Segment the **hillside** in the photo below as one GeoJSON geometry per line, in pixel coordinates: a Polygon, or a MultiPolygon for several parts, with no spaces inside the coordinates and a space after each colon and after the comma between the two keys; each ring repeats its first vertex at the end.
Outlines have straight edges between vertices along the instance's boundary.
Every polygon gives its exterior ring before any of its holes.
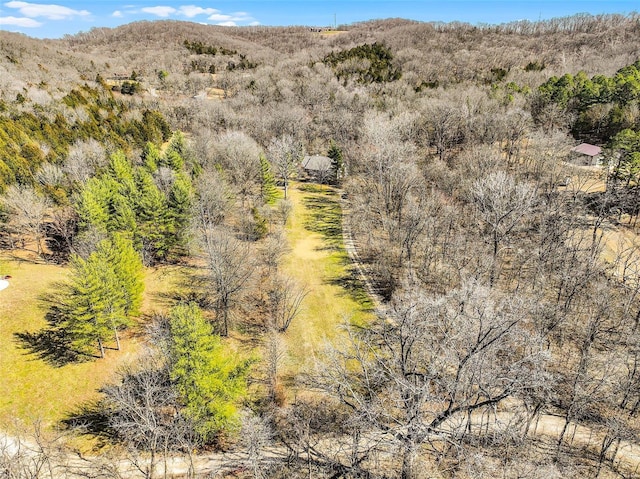
{"type": "Polygon", "coordinates": [[[0,469],[20,479],[55,452],[56,466],[29,476],[46,478],[81,474],[65,447],[96,448],[87,458],[92,476],[110,478],[136,467],[142,477],[153,477],[178,458],[191,464],[193,477],[206,476],[205,463],[219,464],[221,451],[235,451],[237,461],[221,477],[526,478],[637,477],[640,442],[640,241],[640,17],[634,14],[573,17],[498,25],[423,23],[397,19],[369,21],[323,32],[303,27],[222,27],[175,21],[139,22],[45,41],[0,31],[0,273],[42,275],[31,293],[24,278],[16,282],[16,316],[0,334],[11,375],[10,407],[0,411],[7,428],[13,411],[34,412],[24,404],[34,381],[56,376],[69,395],[51,402],[80,411],[51,411],[34,426],[41,448],[24,455],[0,444],[0,469]],[[99,371],[72,397],[85,372],[99,371]]]}

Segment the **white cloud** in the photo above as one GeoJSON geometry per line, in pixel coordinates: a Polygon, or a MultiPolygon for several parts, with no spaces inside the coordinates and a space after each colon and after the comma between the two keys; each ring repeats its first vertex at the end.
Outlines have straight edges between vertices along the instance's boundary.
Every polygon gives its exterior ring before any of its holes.
{"type": "Polygon", "coordinates": [[[253,21],[248,24],[250,26],[258,26],[262,24],[258,21],[253,21]]]}
{"type": "Polygon", "coordinates": [[[112,17],[121,18],[123,17],[123,13],[121,11],[117,10],[112,13],[112,17]]]}
{"type": "Polygon", "coordinates": [[[29,28],[38,27],[42,26],[42,23],[37,21],[30,18],[22,17],[16,17],[10,16],[6,17],[2,16],[4,17],[0,17],[0,25],[9,25],[29,28]]]}
{"type": "Polygon", "coordinates": [[[219,13],[219,10],[212,8],[203,8],[198,6],[192,5],[183,6],[179,7],[180,13],[188,18],[192,18],[199,15],[210,15],[214,14],[219,13]]]}
{"type": "MultiPolygon", "coordinates": [[[[206,15],[207,20],[218,25],[229,26],[236,26],[240,23],[245,24],[252,21],[254,25],[259,23],[246,12],[238,12],[226,14],[217,9],[208,7],[203,7],[191,4],[174,7],[166,5],[162,5],[137,9],[127,10],[124,13],[145,13],[154,15],[158,17],[165,18],[180,16],[190,18],[206,15]]],[[[115,17],[122,16],[122,12],[118,10],[111,15],[115,17]]]]}
{"type": "Polygon", "coordinates": [[[236,22],[232,21],[228,21],[224,22],[221,22],[216,24],[216,25],[221,26],[227,26],[232,27],[237,26],[236,22]]]}
{"type": "MultiPolygon", "coordinates": [[[[79,16],[89,16],[90,12],[86,10],[75,10],[64,6],[51,4],[38,4],[19,1],[11,1],[4,4],[7,7],[17,9],[20,13],[26,17],[32,18],[43,17],[52,20],[61,20],[68,19],[79,16]]],[[[11,19],[16,17],[7,17],[11,19]]]]}
{"type": "Polygon", "coordinates": [[[229,15],[217,13],[210,15],[207,20],[218,21],[227,21],[233,18],[229,15]]]}
{"type": "Polygon", "coordinates": [[[236,22],[244,22],[254,20],[248,13],[244,12],[238,12],[231,14],[226,14],[216,13],[209,16],[208,19],[212,21],[219,22],[218,25],[220,25],[223,23],[233,22],[235,25],[227,25],[230,26],[235,26],[236,22]]]}
{"type": "Polygon", "coordinates": [[[141,9],[142,12],[148,13],[164,18],[168,17],[172,14],[176,13],[178,11],[174,8],[169,6],[157,6],[153,7],[146,7],[141,9]]]}

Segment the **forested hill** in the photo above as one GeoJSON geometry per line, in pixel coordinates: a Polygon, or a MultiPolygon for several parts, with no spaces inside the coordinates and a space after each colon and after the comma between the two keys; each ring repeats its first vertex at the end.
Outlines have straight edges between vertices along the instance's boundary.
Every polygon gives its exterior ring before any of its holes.
{"type": "MultiPolygon", "coordinates": [[[[452,479],[637,477],[640,466],[640,285],[640,16],[632,14],[574,17],[494,26],[413,22],[400,19],[365,22],[329,30],[300,27],[221,27],[170,21],[132,23],[113,29],[100,28],[54,41],[3,32],[0,41],[0,268],[49,270],[55,260],[57,282],[38,283],[48,301],[37,312],[26,295],[0,338],[0,365],[9,364],[9,416],[31,398],[25,364],[69,378],[77,361],[100,363],[127,356],[135,364],[89,387],[106,400],[81,413],[76,423],[124,453],[83,474],[116,478],[117,465],[128,461],[149,478],[177,456],[189,456],[192,477],[205,474],[192,454],[235,446],[239,459],[230,474],[255,477],[418,478],[425,476],[452,479]],[[144,354],[122,354],[133,338],[144,354]]],[[[17,465],[53,463],[44,447],[12,459],[17,465]],[[42,449],[43,462],[32,461],[42,449]]],[[[26,292],[29,279],[16,277],[3,293],[26,292]]],[[[0,471],[11,461],[0,443],[0,471]]]]}
{"type": "MultiPolygon", "coordinates": [[[[23,35],[0,32],[0,80],[3,98],[46,80],[54,90],[81,79],[93,80],[98,73],[104,76],[134,70],[149,79],[160,69],[178,76],[176,88],[185,88],[183,75],[189,72],[189,56],[183,45],[184,39],[239,52],[260,65],[274,65],[285,52],[293,63],[316,60],[335,50],[342,50],[366,43],[380,42],[390,47],[396,55],[405,75],[413,82],[438,82],[444,84],[454,82],[492,79],[492,71],[503,70],[509,73],[508,79],[519,83],[538,84],[550,76],[585,70],[588,75],[609,74],[626,65],[634,62],[638,53],[633,40],[639,31],[637,17],[612,15],[601,17],[579,16],[537,23],[521,22],[499,26],[476,27],[459,23],[445,24],[412,22],[401,20],[372,21],[344,27],[339,34],[321,35],[305,27],[218,27],[177,21],[137,22],[112,29],[98,28],[59,40],[34,40],[23,35]],[[544,66],[544,71],[522,71],[528,64],[544,66]]],[[[218,63],[224,67],[229,59],[225,58],[218,63]]]]}

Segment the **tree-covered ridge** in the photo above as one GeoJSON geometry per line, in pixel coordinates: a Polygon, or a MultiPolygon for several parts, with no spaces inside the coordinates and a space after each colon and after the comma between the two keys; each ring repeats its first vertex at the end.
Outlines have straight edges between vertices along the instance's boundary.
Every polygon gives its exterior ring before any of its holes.
{"type": "Polygon", "coordinates": [[[3,103],[0,109],[0,191],[14,183],[29,185],[34,184],[37,171],[44,162],[61,165],[69,153],[69,149],[74,143],[93,139],[102,144],[126,151],[130,151],[132,147],[142,148],[147,142],[161,143],[170,137],[170,126],[159,111],[144,108],[139,115],[134,113],[126,103],[115,98],[111,91],[104,85],[93,88],[86,85],[70,91],[62,100],[63,105],[59,105],[53,112],[44,110],[36,105],[28,111],[3,103]]]}
{"type": "Polygon", "coordinates": [[[625,128],[640,129],[640,118],[637,113],[638,103],[640,99],[640,59],[634,63],[618,70],[613,76],[597,75],[589,78],[583,70],[574,75],[568,73],[559,77],[555,76],[550,78],[538,88],[538,94],[532,105],[534,118],[542,124],[548,118],[549,108],[554,107],[564,115],[575,137],[583,138],[598,143],[603,143],[625,128]]]}
{"type": "Polygon", "coordinates": [[[323,62],[333,68],[338,79],[348,80],[353,78],[360,83],[373,83],[390,82],[400,79],[401,75],[401,68],[393,64],[393,55],[390,49],[384,45],[375,42],[372,44],[365,44],[346,50],[336,52],[332,52],[324,57],[323,62]]]}
{"type": "Polygon", "coordinates": [[[209,55],[214,56],[220,53],[221,55],[228,56],[234,55],[238,52],[235,50],[227,49],[223,47],[216,47],[212,45],[208,45],[201,41],[196,40],[190,41],[186,39],[183,42],[184,47],[192,53],[200,55],[209,55]]]}
{"type": "MultiPolygon", "coordinates": [[[[214,57],[217,55],[231,57],[238,54],[237,50],[230,49],[208,45],[201,41],[197,40],[192,41],[185,39],[182,45],[193,54],[198,56],[191,60],[189,64],[191,72],[198,72],[203,73],[207,72],[215,74],[217,69],[222,65],[217,65],[206,58],[206,56],[214,57]]],[[[237,61],[229,60],[225,67],[227,71],[253,69],[257,67],[257,63],[249,60],[246,54],[239,54],[239,58],[237,61]]]]}

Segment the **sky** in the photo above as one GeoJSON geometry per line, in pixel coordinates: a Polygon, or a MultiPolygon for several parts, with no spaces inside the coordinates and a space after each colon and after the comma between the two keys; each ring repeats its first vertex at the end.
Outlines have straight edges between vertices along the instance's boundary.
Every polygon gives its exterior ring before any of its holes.
{"type": "Polygon", "coordinates": [[[612,13],[626,14],[640,10],[640,0],[546,0],[542,1],[518,0],[332,0],[222,0],[218,1],[174,0],[107,0],[103,1],[49,0],[45,3],[16,0],[0,0],[0,30],[19,32],[38,38],[59,38],[66,34],[73,34],[96,27],[110,27],[141,20],[182,20],[216,25],[235,26],[262,25],[292,25],[325,26],[345,24],[375,19],[392,18],[403,18],[421,21],[464,22],[472,24],[497,24],[520,20],[534,21],[583,13],[593,14],[612,13]]]}

